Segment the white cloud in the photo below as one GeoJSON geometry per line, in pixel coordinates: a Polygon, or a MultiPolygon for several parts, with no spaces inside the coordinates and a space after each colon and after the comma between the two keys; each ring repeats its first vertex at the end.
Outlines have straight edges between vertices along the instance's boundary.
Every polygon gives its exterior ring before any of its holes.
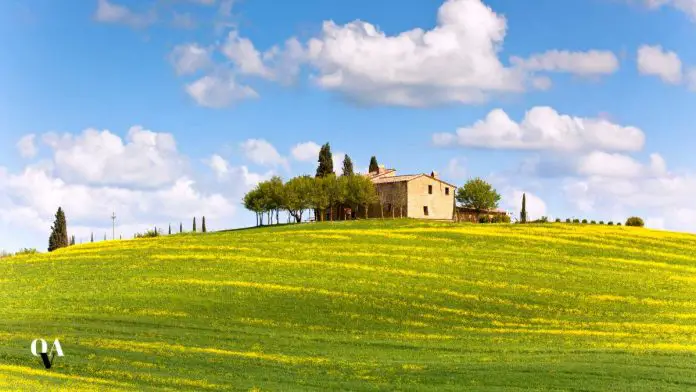
{"type": "Polygon", "coordinates": [[[249,139],[239,145],[247,158],[256,164],[267,166],[279,166],[288,167],[287,159],[281,156],[272,144],[262,139],[249,139]]]}
{"type": "Polygon", "coordinates": [[[246,99],[257,98],[259,94],[249,86],[237,84],[233,74],[227,73],[215,75],[207,75],[187,85],[186,88],[187,93],[201,106],[216,108],[226,107],[238,101],[246,99]]]}
{"type": "Polygon", "coordinates": [[[156,21],[156,16],[153,11],[150,11],[142,13],[137,13],[124,6],[105,0],[98,0],[97,9],[94,16],[98,22],[124,24],[137,28],[141,28],[150,25],[156,21]]]}
{"type": "Polygon", "coordinates": [[[196,27],[196,22],[193,16],[189,13],[184,13],[172,12],[172,19],[171,24],[175,27],[185,29],[192,29],[196,27]]]}
{"type": "Polygon", "coordinates": [[[592,50],[584,52],[576,52],[553,50],[539,54],[535,54],[525,59],[514,56],[511,58],[511,62],[519,67],[532,71],[562,72],[585,76],[612,74],[619,69],[619,62],[616,56],[610,51],[606,51],[592,50]]]}
{"type": "Polygon", "coordinates": [[[334,152],[336,153],[332,153],[332,158],[334,173],[338,174],[338,175],[342,174],[343,168],[343,162],[345,158],[346,154],[343,152],[334,152]]]}
{"type": "Polygon", "coordinates": [[[21,156],[25,158],[33,158],[37,153],[37,149],[35,143],[34,144],[35,138],[35,134],[29,134],[24,136],[17,142],[16,146],[21,156]]]}
{"type": "Polygon", "coordinates": [[[637,61],[639,72],[644,75],[657,76],[665,82],[672,84],[679,84],[682,80],[682,63],[678,55],[674,52],[666,51],[660,46],[654,46],[644,45],[639,48],[637,61]]]}
{"type": "Polygon", "coordinates": [[[318,160],[318,156],[321,146],[314,142],[308,141],[309,142],[299,143],[293,147],[291,153],[295,160],[305,162],[309,162],[318,160]]]}
{"type": "Polygon", "coordinates": [[[696,0],[643,0],[644,4],[653,9],[658,9],[665,6],[669,6],[674,8],[688,15],[692,20],[696,20],[696,0]]]}
{"type": "Polygon", "coordinates": [[[255,75],[270,78],[271,72],[263,62],[261,53],[255,48],[253,44],[248,38],[240,37],[236,30],[230,32],[225,43],[222,48],[222,53],[236,65],[238,72],[242,74],[255,75]]]}
{"type": "Polygon", "coordinates": [[[580,118],[560,114],[550,107],[535,107],[527,112],[522,122],[518,123],[514,121],[501,109],[492,110],[484,120],[479,121],[469,127],[459,128],[455,134],[443,133],[433,135],[433,143],[441,146],[456,145],[472,147],[504,149],[571,150],[596,149],[614,151],[637,151],[643,147],[645,137],[640,129],[630,126],[622,126],[601,118],[580,118]]]}
{"type": "Polygon", "coordinates": [[[545,202],[538,196],[530,192],[519,189],[513,189],[507,189],[502,196],[503,205],[507,210],[512,212],[515,218],[519,219],[521,208],[523,194],[526,195],[526,208],[528,220],[535,220],[547,215],[547,207],[545,202]]]}
{"type": "Polygon", "coordinates": [[[308,59],[317,71],[315,82],[324,89],[339,91],[354,99],[366,102],[413,106],[421,106],[449,102],[469,103],[485,101],[492,94],[523,91],[525,87],[525,75],[517,70],[505,67],[497,57],[505,36],[507,25],[505,18],[499,15],[479,0],[447,0],[439,8],[436,27],[426,31],[416,28],[390,37],[372,24],[356,20],[340,27],[332,21],[324,22],[321,36],[308,42],[308,59]]]}
{"type": "Polygon", "coordinates": [[[179,45],[174,48],[170,55],[170,59],[178,75],[191,74],[208,67],[212,64],[210,50],[195,44],[189,44],[179,45]]]}
{"type": "Polygon", "coordinates": [[[219,182],[231,182],[240,183],[245,186],[245,190],[250,189],[260,182],[269,179],[274,173],[270,171],[264,174],[261,174],[250,172],[247,166],[233,167],[223,158],[216,154],[203,161],[213,170],[219,182]]]}
{"type": "Polygon", "coordinates": [[[54,155],[55,171],[59,178],[70,182],[94,184],[130,186],[152,188],[171,183],[184,174],[186,166],[184,158],[178,153],[173,135],[166,133],[159,133],[144,129],[142,126],[134,126],[129,129],[125,142],[117,135],[107,130],[86,129],[80,135],[47,133],[43,137],[44,142],[52,148],[54,155]]]}

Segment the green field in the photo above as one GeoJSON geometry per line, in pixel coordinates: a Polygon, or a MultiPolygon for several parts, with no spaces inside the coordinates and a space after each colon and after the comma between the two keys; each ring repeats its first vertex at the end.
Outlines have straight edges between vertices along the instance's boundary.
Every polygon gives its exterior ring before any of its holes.
{"type": "Polygon", "coordinates": [[[399,220],[310,224],[80,245],[48,254],[0,259],[0,389],[21,390],[348,390],[572,390],[577,391],[696,390],[696,236],[631,228],[558,224],[536,225],[470,225],[399,220]],[[41,337],[50,342],[59,337],[66,355],[47,371],[29,351],[30,340],[41,337]]]}

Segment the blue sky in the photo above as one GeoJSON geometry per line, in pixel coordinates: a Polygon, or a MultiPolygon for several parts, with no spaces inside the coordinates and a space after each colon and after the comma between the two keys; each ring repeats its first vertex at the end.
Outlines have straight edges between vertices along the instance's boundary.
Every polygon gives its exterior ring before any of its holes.
{"type": "Polygon", "coordinates": [[[656,2],[635,0],[506,1],[502,0],[324,1],[281,2],[266,0],[90,0],[71,2],[9,0],[0,3],[0,38],[4,50],[0,70],[0,249],[12,250],[26,246],[44,249],[53,214],[59,204],[66,208],[72,233],[85,240],[93,230],[100,238],[110,227],[109,214],[116,209],[119,233],[128,236],[152,226],[189,221],[193,215],[206,215],[213,229],[253,224],[238,200],[257,181],[274,174],[287,177],[315,171],[315,145],[330,142],[334,153],[349,153],[359,170],[366,168],[370,155],[403,173],[439,171],[446,180],[459,184],[476,175],[492,181],[504,197],[501,206],[515,212],[522,192],[527,192],[533,215],[621,221],[633,213],[645,217],[651,227],[696,232],[694,133],[696,94],[696,51],[692,44],[696,26],[691,0],[656,2]]]}

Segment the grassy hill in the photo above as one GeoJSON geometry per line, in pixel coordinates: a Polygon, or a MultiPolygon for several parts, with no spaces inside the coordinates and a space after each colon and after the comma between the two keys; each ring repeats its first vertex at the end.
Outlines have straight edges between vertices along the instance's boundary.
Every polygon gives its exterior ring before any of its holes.
{"type": "Polygon", "coordinates": [[[0,389],[35,390],[147,390],[151,389],[216,390],[463,390],[680,390],[696,388],[696,236],[621,227],[566,225],[462,225],[404,220],[313,224],[82,245],[43,255],[0,259],[0,389]],[[60,339],[66,355],[49,371],[29,351],[30,341],[39,337],[60,339]]]}

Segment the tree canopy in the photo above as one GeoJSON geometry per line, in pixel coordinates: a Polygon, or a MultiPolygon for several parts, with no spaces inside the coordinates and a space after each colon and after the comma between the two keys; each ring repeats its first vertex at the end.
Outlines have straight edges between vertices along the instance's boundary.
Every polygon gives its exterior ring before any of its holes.
{"type": "Polygon", "coordinates": [[[350,157],[346,154],[343,163],[343,167],[342,174],[345,176],[350,176],[354,175],[354,170],[352,161],[350,157]]]}
{"type": "Polygon", "coordinates": [[[493,187],[488,183],[480,178],[475,178],[470,180],[462,187],[457,190],[456,200],[463,205],[461,206],[475,210],[479,214],[483,211],[490,210],[498,207],[501,197],[493,187]]]}
{"type": "Polygon", "coordinates": [[[379,168],[378,162],[375,156],[372,156],[370,160],[368,172],[376,172],[380,169],[379,168]]]}
{"type": "Polygon", "coordinates": [[[51,252],[57,249],[69,246],[69,241],[67,229],[67,224],[64,212],[60,206],[56,212],[54,224],[51,228],[51,233],[49,238],[49,242],[48,251],[51,252]]]}
{"type": "Polygon", "coordinates": [[[330,174],[334,173],[332,153],[328,142],[321,147],[319,154],[318,161],[319,165],[318,165],[316,173],[316,177],[323,177],[330,174]]]}

